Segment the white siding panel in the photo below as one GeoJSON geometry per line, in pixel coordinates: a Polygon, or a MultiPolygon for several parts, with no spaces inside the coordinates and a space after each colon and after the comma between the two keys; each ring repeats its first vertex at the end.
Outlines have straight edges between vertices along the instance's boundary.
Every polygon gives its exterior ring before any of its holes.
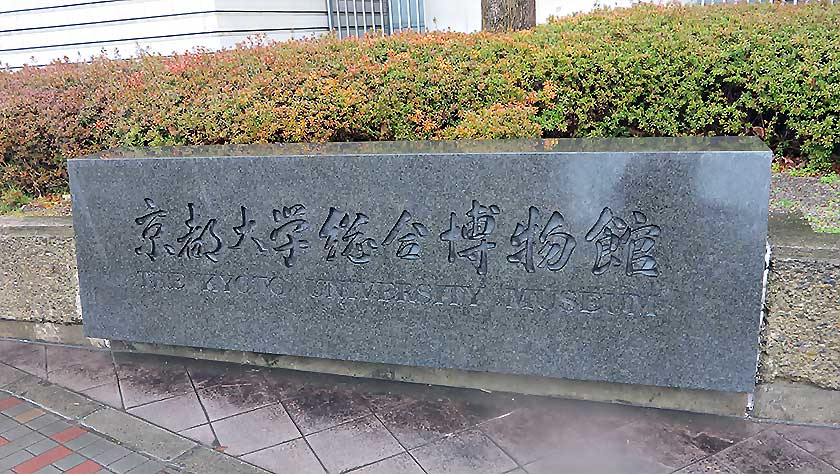
{"type": "Polygon", "coordinates": [[[93,42],[104,45],[117,41],[142,40],[200,33],[245,32],[256,33],[269,30],[310,29],[327,28],[326,15],[301,13],[215,13],[214,12],[173,17],[167,17],[138,20],[130,20],[89,25],[57,27],[48,29],[5,32],[0,33],[0,53],[15,50],[65,46],[75,44],[80,45],[93,42]]]}
{"type": "MultiPolygon", "coordinates": [[[[313,38],[328,31],[326,30],[302,30],[268,32],[265,34],[266,38],[271,41],[283,41],[307,39],[313,38]]],[[[238,33],[227,33],[218,35],[218,38],[221,44],[221,48],[232,48],[237,44],[246,41],[250,35],[238,33]]]]}
{"type": "Polygon", "coordinates": [[[293,11],[302,12],[317,12],[326,14],[326,0],[215,0],[215,9],[221,11],[250,11],[263,12],[278,11],[289,12],[293,11]]]}
{"type": "Polygon", "coordinates": [[[140,49],[167,55],[200,47],[215,49],[232,46],[250,36],[264,34],[270,39],[278,41],[310,37],[329,31],[325,0],[105,0],[99,1],[69,0],[29,0],[4,3],[0,0],[0,63],[15,68],[27,64],[44,64],[67,56],[71,61],[86,60],[103,52],[111,56],[131,57],[140,49]]]}
{"type": "MultiPolygon", "coordinates": [[[[118,3],[127,2],[132,0],[13,0],[3,2],[0,6],[0,13],[4,13],[10,11],[14,11],[65,7],[69,5],[84,4],[93,5],[91,4],[118,3]]],[[[183,0],[188,2],[191,0],[183,0]]]]}
{"type": "Polygon", "coordinates": [[[241,31],[260,31],[306,29],[328,29],[327,15],[318,13],[300,13],[270,12],[236,13],[220,12],[216,15],[218,22],[218,31],[222,32],[241,31]]]}
{"type": "MultiPolygon", "coordinates": [[[[56,48],[47,51],[0,53],[0,65],[13,65],[17,68],[25,64],[34,65],[44,65],[54,60],[67,56],[70,61],[79,62],[87,61],[105,52],[110,57],[133,57],[140,49],[155,54],[168,55],[185,52],[200,46],[210,50],[219,50],[223,48],[232,48],[238,43],[246,41],[250,35],[239,33],[225,33],[223,34],[206,34],[190,36],[174,39],[162,39],[143,42],[121,42],[113,43],[106,48],[100,45],[77,47],[56,48]]],[[[279,41],[297,40],[316,36],[323,33],[323,30],[296,30],[265,33],[268,40],[279,41]]]]}
{"type": "Polygon", "coordinates": [[[120,41],[217,31],[217,20],[215,12],[177,17],[167,17],[144,20],[130,20],[89,25],[56,27],[47,29],[16,31],[0,33],[0,52],[12,50],[28,49],[90,43],[94,42],[103,44],[115,41],[120,41]]]}
{"type": "Polygon", "coordinates": [[[208,12],[214,10],[215,4],[214,0],[193,0],[183,1],[161,0],[135,0],[133,1],[122,1],[90,5],[82,5],[40,10],[32,10],[0,14],[0,31],[17,29],[38,28],[67,25],[83,24],[130,19],[152,16],[181,14],[197,12],[208,12]]]}
{"type": "Polygon", "coordinates": [[[118,1],[96,4],[69,5],[65,7],[23,11],[8,13],[0,13],[0,31],[55,26],[92,23],[149,17],[149,16],[172,15],[217,11],[244,12],[305,12],[326,14],[325,0],[189,0],[183,1],[161,0],[122,0],[118,1]]]}
{"type": "Polygon", "coordinates": [[[138,50],[144,50],[165,55],[169,55],[175,52],[183,52],[196,47],[203,47],[213,50],[221,49],[221,43],[218,35],[210,34],[203,34],[190,36],[152,40],[141,42],[135,41],[115,42],[107,45],[97,44],[82,46],[57,47],[44,50],[30,50],[0,53],[0,64],[7,65],[14,68],[20,67],[25,64],[34,65],[43,65],[66,56],[70,61],[81,62],[104,53],[113,58],[121,57],[125,58],[135,56],[138,50]]]}

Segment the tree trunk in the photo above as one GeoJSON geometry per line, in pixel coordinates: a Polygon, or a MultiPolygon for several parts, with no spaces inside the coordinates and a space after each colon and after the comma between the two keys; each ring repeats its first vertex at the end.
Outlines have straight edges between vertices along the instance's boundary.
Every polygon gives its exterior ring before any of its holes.
{"type": "Polygon", "coordinates": [[[492,31],[517,30],[526,29],[535,26],[536,22],[536,0],[481,0],[482,14],[482,29],[492,31]]]}

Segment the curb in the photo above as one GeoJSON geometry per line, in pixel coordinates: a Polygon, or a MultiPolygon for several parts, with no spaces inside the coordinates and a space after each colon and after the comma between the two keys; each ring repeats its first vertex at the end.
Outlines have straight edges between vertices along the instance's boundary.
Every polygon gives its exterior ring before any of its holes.
{"type": "Polygon", "coordinates": [[[184,471],[202,474],[209,473],[240,474],[267,474],[268,471],[246,463],[152,424],[125,412],[89,399],[81,395],[10,366],[0,363],[0,390],[35,404],[63,418],[74,421],[88,429],[129,448],[184,471]]]}

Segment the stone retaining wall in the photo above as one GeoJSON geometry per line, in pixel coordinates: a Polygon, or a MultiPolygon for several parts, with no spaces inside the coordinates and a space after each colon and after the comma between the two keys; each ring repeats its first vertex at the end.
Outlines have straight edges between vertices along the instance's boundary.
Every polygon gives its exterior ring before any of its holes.
{"type": "Polygon", "coordinates": [[[78,302],[78,286],[72,224],[71,218],[28,218],[0,217],[0,319],[68,324],[81,324],[81,314],[78,302]]]}
{"type": "MultiPolygon", "coordinates": [[[[804,422],[840,423],[840,272],[840,235],[816,234],[797,216],[771,216],[772,261],[768,277],[767,314],[761,336],[762,347],[752,416],[804,422]]],[[[77,326],[81,321],[71,220],[67,218],[0,218],[0,336],[68,343],[102,345],[104,341],[84,339],[77,326]]],[[[546,379],[523,380],[516,377],[335,361],[135,344],[127,344],[125,349],[240,362],[351,375],[447,385],[520,391],[522,386],[531,386],[534,393],[735,415],[743,414],[749,402],[745,395],[589,382],[565,381],[546,379]]]]}

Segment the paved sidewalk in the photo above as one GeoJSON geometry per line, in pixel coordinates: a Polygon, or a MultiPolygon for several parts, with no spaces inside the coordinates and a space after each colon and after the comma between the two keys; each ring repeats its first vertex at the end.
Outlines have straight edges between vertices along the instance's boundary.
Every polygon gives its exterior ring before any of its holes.
{"type": "Polygon", "coordinates": [[[173,473],[177,471],[83,428],[72,422],[16,397],[4,397],[0,391],[0,472],[19,474],[55,474],[59,473],[78,474],[108,473],[121,474],[125,473],[138,474],[173,473]]]}
{"type": "Polygon", "coordinates": [[[202,361],[54,345],[0,340],[0,388],[32,399],[59,400],[56,390],[65,390],[79,401],[62,405],[82,424],[117,439],[124,448],[150,453],[187,472],[204,473],[264,472],[304,474],[312,473],[409,474],[609,474],[721,473],[733,474],[810,473],[840,474],[840,429],[768,424],[739,419],[585,402],[369,380],[202,361]],[[141,436],[124,427],[138,424],[152,434],[141,436]]]}

